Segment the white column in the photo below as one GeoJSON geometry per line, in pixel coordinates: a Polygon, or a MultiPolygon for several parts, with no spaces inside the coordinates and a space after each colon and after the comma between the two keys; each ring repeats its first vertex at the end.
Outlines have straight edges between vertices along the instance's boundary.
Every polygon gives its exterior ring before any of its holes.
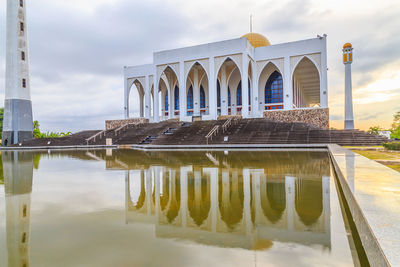
{"type": "Polygon", "coordinates": [[[295,202],[295,179],[297,178],[287,176],[285,177],[286,197],[286,208],[287,214],[288,230],[294,231],[294,222],[295,202]]]}
{"type": "Polygon", "coordinates": [[[153,103],[153,118],[154,122],[159,122],[159,96],[158,92],[159,86],[159,78],[157,74],[157,67],[155,67],[154,72],[154,82],[153,103]]]}
{"type": "Polygon", "coordinates": [[[145,95],[145,117],[146,119],[150,119],[150,114],[151,114],[150,110],[151,106],[151,88],[150,79],[149,75],[146,75],[145,80],[145,89],[144,87],[145,95]]]}
{"type": "Polygon", "coordinates": [[[180,97],[179,95],[180,103],[179,101],[180,107],[180,119],[182,122],[187,114],[186,94],[186,87],[185,70],[184,63],[182,60],[179,64],[180,71],[179,72],[179,85],[180,97]]]}
{"type": "Polygon", "coordinates": [[[140,118],[143,118],[144,116],[144,95],[141,93],[139,93],[140,103],[140,118]]]}
{"type": "Polygon", "coordinates": [[[224,115],[228,115],[228,90],[226,72],[226,66],[224,65],[222,65],[221,70],[221,82],[220,87],[221,105],[221,115],[226,116],[224,115]]]}
{"type": "Polygon", "coordinates": [[[252,90],[251,109],[252,117],[254,117],[255,118],[260,116],[259,113],[259,91],[258,84],[257,65],[255,61],[251,63],[252,65],[252,90]]]}
{"type": "Polygon", "coordinates": [[[195,66],[193,70],[194,70],[194,76],[193,83],[194,83],[193,87],[193,91],[194,113],[195,116],[199,116],[200,114],[200,94],[199,81],[198,72],[198,68],[195,66]]]}
{"type": "Polygon", "coordinates": [[[160,203],[160,179],[162,179],[162,174],[160,177],[160,169],[157,167],[155,167],[155,174],[154,171],[150,173],[150,169],[145,171],[151,174],[149,175],[153,175],[155,183],[155,207],[156,221],[157,225],[159,221],[160,203]]]}
{"type": "Polygon", "coordinates": [[[128,119],[129,117],[129,93],[130,91],[128,87],[128,80],[125,76],[124,78],[124,111],[125,119],[128,119]]]}
{"type": "Polygon", "coordinates": [[[284,58],[284,62],[283,87],[283,96],[284,108],[285,110],[292,109],[293,107],[293,103],[292,84],[292,79],[290,62],[290,58],[291,57],[287,56],[284,58]]]}
{"type": "Polygon", "coordinates": [[[326,35],[324,35],[324,46],[323,51],[321,54],[321,71],[320,69],[321,74],[320,85],[320,101],[321,107],[326,108],[328,108],[328,86],[327,69],[328,71],[327,62],[327,54],[326,39],[326,35]]]}
{"type": "Polygon", "coordinates": [[[345,65],[345,129],[354,129],[354,115],[353,110],[352,91],[352,81],[351,68],[351,64],[349,63],[345,65]]]}
{"type": "Polygon", "coordinates": [[[242,91],[242,109],[241,113],[243,118],[248,118],[249,116],[249,110],[248,81],[248,58],[247,53],[243,53],[242,56],[242,77],[241,81],[242,91]]]}
{"type": "Polygon", "coordinates": [[[145,187],[146,203],[147,215],[151,215],[151,203],[152,195],[151,184],[152,178],[151,173],[149,176],[148,173],[141,170],[140,172],[142,177],[143,175],[144,177],[145,183],[145,187]]]}
{"type": "Polygon", "coordinates": [[[243,179],[244,199],[244,214],[246,226],[246,233],[248,236],[251,232],[251,228],[252,224],[251,219],[251,215],[250,196],[251,196],[250,192],[250,173],[249,169],[243,169],[243,179]]]}
{"type": "Polygon", "coordinates": [[[128,224],[128,218],[129,202],[131,200],[130,197],[130,177],[129,170],[126,170],[125,173],[125,223],[128,224]]]}
{"type": "Polygon", "coordinates": [[[210,57],[209,60],[209,74],[210,72],[209,79],[209,104],[210,118],[216,120],[217,118],[217,90],[216,85],[215,66],[215,61],[214,57],[210,57]]]}
{"type": "Polygon", "coordinates": [[[330,177],[328,176],[323,176],[322,178],[323,198],[323,208],[325,227],[325,231],[328,232],[330,231],[330,221],[331,216],[330,201],[330,177]]]}
{"type": "Polygon", "coordinates": [[[188,188],[187,179],[188,168],[186,167],[181,167],[180,170],[180,175],[181,203],[180,209],[181,211],[182,227],[186,227],[187,223],[187,212],[188,192],[188,188]]]}
{"type": "Polygon", "coordinates": [[[210,176],[211,184],[210,188],[211,198],[211,210],[212,232],[216,232],[217,228],[217,224],[218,204],[219,206],[218,197],[218,173],[219,169],[217,168],[213,168],[211,169],[210,170],[210,176]]]}

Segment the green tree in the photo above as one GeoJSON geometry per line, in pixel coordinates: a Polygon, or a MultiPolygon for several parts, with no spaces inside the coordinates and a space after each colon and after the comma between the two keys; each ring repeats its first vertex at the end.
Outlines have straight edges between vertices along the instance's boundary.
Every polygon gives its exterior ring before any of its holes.
{"type": "Polygon", "coordinates": [[[384,130],[379,126],[373,126],[369,128],[368,132],[372,134],[379,135],[379,131],[380,131],[384,130]]]}
{"type": "Polygon", "coordinates": [[[395,138],[400,139],[400,111],[398,111],[394,116],[394,120],[392,125],[391,134],[391,138],[395,138]]]}

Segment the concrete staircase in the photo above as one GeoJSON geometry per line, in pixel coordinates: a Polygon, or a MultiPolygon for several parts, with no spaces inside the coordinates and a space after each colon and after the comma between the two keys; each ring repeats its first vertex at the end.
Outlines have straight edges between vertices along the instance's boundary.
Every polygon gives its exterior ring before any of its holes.
{"type": "MultiPolygon", "coordinates": [[[[380,145],[388,140],[387,138],[370,134],[359,130],[324,130],[312,127],[304,123],[285,123],[275,122],[264,119],[242,119],[237,123],[230,126],[225,133],[220,132],[209,144],[318,144],[333,143],[341,145],[368,146],[380,145]],[[225,141],[227,136],[229,141],[225,141]]],[[[206,144],[205,136],[215,125],[221,125],[226,121],[204,121],[202,122],[194,122],[188,127],[181,127],[171,134],[167,136],[159,137],[153,144],[165,145],[196,144],[206,144]]]]}

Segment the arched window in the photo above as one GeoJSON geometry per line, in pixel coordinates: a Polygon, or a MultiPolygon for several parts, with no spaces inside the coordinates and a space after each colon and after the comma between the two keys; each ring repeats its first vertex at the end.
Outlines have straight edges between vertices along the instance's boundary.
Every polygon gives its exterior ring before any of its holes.
{"type": "Polygon", "coordinates": [[[240,82],[237,88],[236,99],[237,97],[236,102],[236,104],[237,106],[241,106],[242,104],[242,89],[241,82],[240,82]]]}
{"type": "Polygon", "coordinates": [[[221,93],[219,79],[217,82],[217,107],[221,107],[221,93]]]}
{"type": "Polygon", "coordinates": [[[275,71],[276,72],[272,73],[266,84],[265,89],[265,104],[283,103],[283,83],[282,76],[279,72],[275,71]]]}
{"type": "Polygon", "coordinates": [[[228,89],[228,106],[231,106],[231,92],[229,86],[228,89]]]}
{"type": "Polygon", "coordinates": [[[168,111],[168,91],[167,89],[165,96],[165,111],[168,111]]]}
{"type": "Polygon", "coordinates": [[[174,89],[175,93],[174,93],[175,95],[175,110],[179,110],[179,87],[177,86],[175,86],[175,91],[174,89]]]}
{"type": "Polygon", "coordinates": [[[187,108],[188,110],[193,109],[193,89],[191,85],[190,87],[187,94],[187,108]]]}
{"type": "Polygon", "coordinates": [[[203,86],[200,86],[200,108],[205,108],[206,106],[205,92],[203,86]]]}

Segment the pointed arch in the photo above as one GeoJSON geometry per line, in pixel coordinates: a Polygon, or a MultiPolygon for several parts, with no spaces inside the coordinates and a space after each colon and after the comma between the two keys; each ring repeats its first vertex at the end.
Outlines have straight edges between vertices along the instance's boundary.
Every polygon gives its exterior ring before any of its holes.
{"type": "Polygon", "coordinates": [[[202,173],[201,182],[196,184],[194,174],[189,172],[188,179],[188,184],[187,188],[188,194],[188,208],[190,217],[191,217],[196,225],[199,226],[203,225],[203,224],[209,216],[210,211],[211,207],[211,187],[210,176],[206,174],[202,173]]]}
{"type": "MultiPolygon", "coordinates": [[[[201,61],[196,61],[191,64],[188,72],[187,73],[186,80],[190,80],[191,84],[191,103],[189,106],[189,99],[187,96],[187,102],[186,107],[188,116],[193,115],[198,116],[207,113],[207,107],[205,103],[207,99],[204,88],[202,84],[204,81],[208,81],[208,74],[207,69],[201,61]],[[202,105],[201,97],[204,92],[204,105],[202,105]]],[[[189,96],[189,91],[190,87],[187,87],[187,93],[189,96]]]]}
{"type": "Polygon", "coordinates": [[[195,65],[200,65],[204,71],[205,73],[206,74],[201,77],[202,80],[204,77],[204,76],[208,77],[209,75],[208,70],[207,72],[208,67],[207,69],[202,62],[197,60],[195,61],[194,61],[189,65],[187,69],[188,69],[187,73],[185,77],[185,80],[189,78],[189,75],[191,71],[195,65]]]}
{"type": "Polygon", "coordinates": [[[300,219],[306,226],[310,226],[317,222],[323,211],[323,199],[322,180],[318,180],[298,178],[295,182],[295,189],[296,187],[295,196],[295,208],[298,215],[300,219]]]}
{"type": "Polygon", "coordinates": [[[296,107],[305,107],[320,106],[321,101],[320,88],[321,75],[318,66],[313,59],[307,56],[303,56],[296,64],[293,70],[292,76],[293,98],[293,105],[296,107]]]}
{"type": "Polygon", "coordinates": [[[241,65],[233,58],[234,57],[228,56],[226,57],[225,57],[221,64],[217,66],[216,71],[217,69],[216,73],[216,77],[215,77],[217,80],[218,76],[218,75],[223,65],[228,62],[232,61],[234,63],[238,70],[241,76],[241,70],[239,66],[241,65]]]}
{"type": "Polygon", "coordinates": [[[274,178],[272,182],[271,179],[265,181],[261,186],[261,206],[264,214],[268,219],[271,223],[275,224],[280,221],[284,212],[286,208],[286,189],[284,179],[278,179],[274,178]]]}
{"type": "Polygon", "coordinates": [[[259,76],[258,81],[258,98],[259,110],[270,109],[283,109],[283,89],[285,81],[281,71],[277,65],[271,61],[268,61],[264,66],[259,76]]]}

